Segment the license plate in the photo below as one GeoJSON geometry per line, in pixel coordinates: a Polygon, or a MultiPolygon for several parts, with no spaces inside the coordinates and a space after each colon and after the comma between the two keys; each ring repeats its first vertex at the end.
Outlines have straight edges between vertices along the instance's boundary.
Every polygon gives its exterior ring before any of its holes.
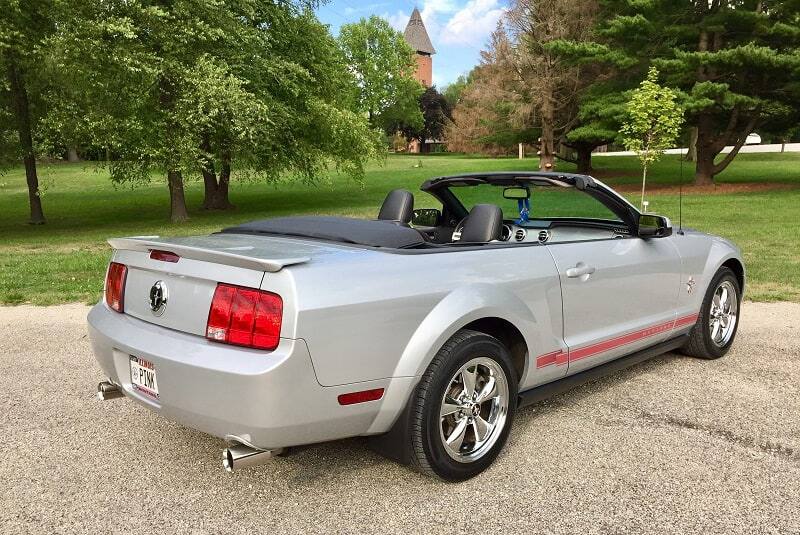
{"type": "Polygon", "coordinates": [[[130,361],[131,381],[133,389],[156,400],[159,396],[158,387],[156,376],[156,371],[153,363],[139,357],[131,356],[130,361]]]}

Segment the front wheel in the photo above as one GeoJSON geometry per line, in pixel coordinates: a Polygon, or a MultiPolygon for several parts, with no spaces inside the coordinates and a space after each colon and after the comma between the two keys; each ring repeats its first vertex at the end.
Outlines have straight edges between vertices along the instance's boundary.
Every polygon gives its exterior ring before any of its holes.
{"type": "Polygon", "coordinates": [[[477,331],[463,330],[457,333],[440,350],[423,376],[412,401],[411,420],[411,462],[419,471],[451,481],[461,481],[479,474],[491,464],[506,442],[515,412],[517,396],[517,382],[508,350],[495,338],[477,331]]]}
{"type": "Polygon", "coordinates": [[[723,266],[715,275],[706,293],[698,320],[690,334],[689,342],[681,349],[685,354],[706,359],[714,359],[719,358],[726,354],[733,342],[738,328],[739,314],[741,302],[741,290],[738,280],[732,270],[723,266]]]}

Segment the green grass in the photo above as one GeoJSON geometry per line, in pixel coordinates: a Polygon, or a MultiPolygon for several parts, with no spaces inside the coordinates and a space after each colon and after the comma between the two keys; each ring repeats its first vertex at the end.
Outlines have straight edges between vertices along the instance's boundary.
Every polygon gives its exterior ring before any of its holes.
{"type": "MultiPolygon", "coordinates": [[[[40,165],[47,225],[33,226],[27,224],[28,211],[24,172],[16,167],[0,177],[0,303],[48,304],[74,301],[92,302],[99,298],[109,251],[105,241],[108,237],[145,234],[182,235],[211,232],[232,224],[259,218],[304,213],[373,217],[388,189],[403,187],[416,191],[423,180],[437,175],[486,170],[530,170],[536,168],[536,160],[490,159],[463,156],[440,155],[427,157],[393,156],[369,168],[363,186],[333,173],[327,182],[313,186],[290,182],[277,185],[235,182],[230,196],[237,209],[229,212],[205,212],[199,208],[202,198],[202,185],[197,179],[187,183],[187,199],[191,220],[176,226],[168,223],[168,193],[164,181],[156,176],[151,184],[135,188],[114,188],[105,171],[83,163],[40,165]]],[[[748,298],[759,300],[800,300],[800,154],[781,154],[741,154],[719,178],[718,183],[771,183],[788,185],[782,189],[714,195],[689,194],[684,196],[684,222],[687,226],[718,234],[733,240],[743,249],[749,276],[748,298]]],[[[630,157],[596,157],[596,174],[609,184],[633,187],[639,183],[637,160],[630,157]]],[[[654,186],[676,185],[679,177],[679,159],[668,155],[652,169],[648,183],[654,186]]],[[[651,210],[670,216],[677,225],[677,194],[649,194],[651,210]]],[[[685,181],[691,181],[692,165],[684,164],[685,181]]],[[[418,196],[418,206],[433,206],[430,200],[418,196]]],[[[558,170],[571,171],[573,167],[561,163],[558,170]]]]}

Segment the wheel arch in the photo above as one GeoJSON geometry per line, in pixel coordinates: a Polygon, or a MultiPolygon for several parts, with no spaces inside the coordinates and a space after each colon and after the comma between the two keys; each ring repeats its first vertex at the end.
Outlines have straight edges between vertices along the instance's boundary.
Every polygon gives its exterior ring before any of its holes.
{"type": "Polygon", "coordinates": [[[739,284],[740,290],[742,294],[744,293],[745,283],[745,272],[743,263],[739,259],[732,257],[726,260],[722,263],[720,267],[726,267],[732,270],[736,277],[739,284]]]}
{"type": "Polygon", "coordinates": [[[389,434],[395,438],[403,435],[399,430],[406,423],[408,402],[416,388],[417,382],[428,367],[436,354],[453,335],[462,329],[467,328],[486,333],[514,346],[510,351],[519,382],[523,383],[530,367],[529,355],[535,354],[538,348],[544,347],[545,332],[529,306],[513,293],[500,286],[484,283],[475,283],[460,287],[444,296],[423,319],[404,348],[393,372],[395,378],[412,377],[416,379],[406,387],[388,389],[379,412],[366,434],[377,434],[392,430],[389,434]]]}
{"type": "Polygon", "coordinates": [[[536,318],[530,308],[513,293],[499,287],[483,283],[477,283],[461,287],[445,296],[428,314],[411,337],[400,358],[394,372],[394,377],[422,375],[440,348],[459,330],[468,328],[494,336],[503,342],[515,358],[515,367],[521,380],[526,372],[525,353],[542,344],[536,318]],[[515,345],[513,350],[508,344],[515,345]]]}
{"type": "Polygon", "coordinates": [[[511,355],[518,382],[525,376],[528,357],[528,346],[526,341],[520,330],[512,323],[505,319],[497,317],[486,317],[472,321],[461,328],[468,329],[483,333],[498,339],[508,350],[511,355]]]}

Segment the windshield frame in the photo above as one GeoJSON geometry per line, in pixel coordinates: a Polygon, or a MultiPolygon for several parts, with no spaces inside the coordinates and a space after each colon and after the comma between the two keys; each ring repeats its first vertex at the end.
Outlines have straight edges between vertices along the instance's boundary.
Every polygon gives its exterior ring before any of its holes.
{"type": "MultiPolygon", "coordinates": [[[[445,210],[459,220],[468,215],[468,210],[453,192],[451,187],[466,187],[483,184],[498,186],[549,186],[572,187],[590,196],[605,206],[618,217],[620,221],[614,221],[615,226],[624,225],[632,232],[637,226],[639,211],[623,197],[601,182],[588,175],[583,175],[549,172],[497,172],[493,173],[475,173],[438,177],[427,181],[421,186],[421,190],[430,193],[442,203],[445,210]]],[[[575,221],[586,223],[595,222],[604,226],[610,225],[613,221],[587,218],[555,218],[547,220],[575,221]]]]}

